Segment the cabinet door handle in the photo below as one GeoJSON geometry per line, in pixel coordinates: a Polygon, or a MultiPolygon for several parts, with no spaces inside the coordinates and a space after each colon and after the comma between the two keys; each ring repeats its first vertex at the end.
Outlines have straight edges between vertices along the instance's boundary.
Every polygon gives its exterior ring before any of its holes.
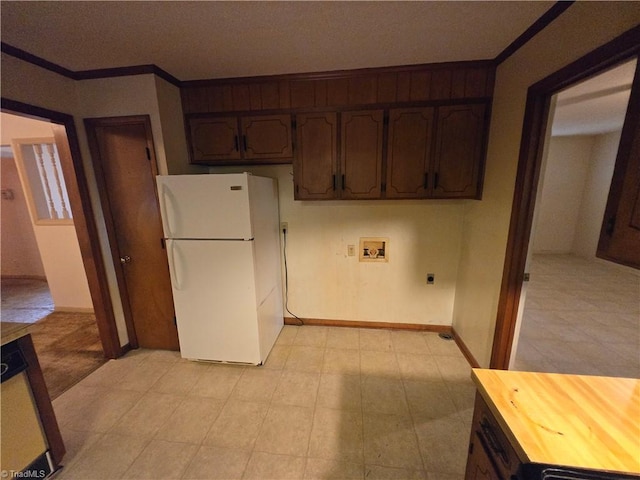
{"type": "Polygon", "coordinates": [[[439,180],[439,173],[436,172],[434,178],[434,189],[437,188],[438,188],[439,180]]]}
{"type": "Polygon", "coordinates": [[[425,173],[424,176],[424,182],[423,187],[426,191],[428,188],[428,173],[425,173]]]}
{"type": "Polygon", "coordinates": [[[344,190],[346,185],[345,179],[345,175],[343,173],[342,178],[342,190],[344,190]]]}
{"type": "Polygon", "coordinates": [[[336,176],[335,173],[332,177],[333,187],[334,192],[336,189],[336,176]]]}
{"type": "Polygon", "coordinates": [[[235,150],[238,151],[239,149],[239,145],[238,136],[236,135],[234,136],[234,140],[235,150]]]}
{"type": "Polygon", "coordinates": [[[615,228],[616,218],[616,216],[613,216],[608,219],[605,229],[605,233],[609,236],[612,236],[615,228]]]}
{"type": "Polygon", "coordinates": [[[243,135],[243,147],[246,152],[247,150],[247,139],[246,135],[243,135]]]}
{"type": "Polygon", "coordinates": [[[492,427],[486,419],[487,418],[483,418],[480,425],[483,435],[486,439],[490,447],[493,451],[502,461],[505,465],[509,465],[509,460],[508,456],[506,452],[500,443],[492,427]]]}

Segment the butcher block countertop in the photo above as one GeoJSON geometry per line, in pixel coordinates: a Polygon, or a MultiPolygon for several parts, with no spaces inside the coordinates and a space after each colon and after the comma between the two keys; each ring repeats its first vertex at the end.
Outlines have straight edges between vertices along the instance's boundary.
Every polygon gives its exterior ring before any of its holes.
{"type": "Polygon", "coordinates": [[[30,332],[30,328],[34,324],[27,323],[5,322],[0,322],[0,326],[1,344],[4,345],[10,343],[10,342],[27,334],[30,332]]]}
{"type": "Polygon", "coordinates": [[[481,395],[489,407],[523,463],[530,462],[636,474],[640,474],[640,380],[636,379],[478,369],[473,369],[472,377],[481,395]]]}

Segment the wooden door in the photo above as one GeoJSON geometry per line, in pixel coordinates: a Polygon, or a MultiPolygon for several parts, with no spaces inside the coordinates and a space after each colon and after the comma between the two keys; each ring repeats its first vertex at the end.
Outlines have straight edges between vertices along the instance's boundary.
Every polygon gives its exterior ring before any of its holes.
{"type": "Polygon", "coordinates": [[[188,118],[188,124],[190,137],[191,155],[191,163],[229,163],[227,162],[241,159],[240,140],[238,133],[238,121],[236,117],[200,117],[196,118],[188,118]]]}
{"type": "Polygon", "coordinates": [[[348,199],[363,199],[380,198],[382,185],[383,131],[384,127],[383,110],[368,110],[355,112],[343,112],[341,121],[341,198],[348,199]]]}
{"type": "Polygon", "coordinates": [[[483,143],[485,124],[485,105],[458,105],[438,107],[437,116],[435,153],[432,167],[433,175],[433,197],[448,198],[476,198],[479,194],[479,183],[483,162],[483,143]]]}
{"type": "Polygon", "coordinates": [[[607,203],[596,256],[618,263],[640,269],[640,59],[636,66],[636,71],[621,137],[608,199],[607,203]]]}
{"type": "Polygon", "coordinates": [[[132,346],[150,348],[178,350],[177,330],[175,325],[172,293],[155,182],[157,171],[149,116],[86,120],[87,131],[107,225],[112,252],[132,346]]]}
{"type": "Polygon", "coordinates": [[[257,160],[270,160],[274,161],[292,158],[293,154],[291,127],[291,116],[287,114],[283,115],[257,116],[245,117],[241,118],[242,133],[242,142],[244,155],[244,159],[254,162],[257,160]]]}
{"type": "Polygon", "coordinates": [[[387,178],[386,198],[423,198],[427,196],[429,189],[429,181],[433,181],[428,172],[431,156],[431,151],[434,108],[408,108],[391,110],[389,116],[388,150],[387,155],[387,178]]]}
{"type": "Polygon", "coordinates": [[[294,199],[299,200],[317,200],[337,198],[337,114],[332,112],[326,113],[321,112],[317,113],[298,114],[296,118],[296,154],[294,160],[294,199]]]}

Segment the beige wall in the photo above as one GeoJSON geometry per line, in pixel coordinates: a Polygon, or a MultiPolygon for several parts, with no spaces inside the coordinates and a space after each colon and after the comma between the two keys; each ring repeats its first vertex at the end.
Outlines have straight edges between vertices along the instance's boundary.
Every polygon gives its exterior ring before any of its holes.
{"type": "MultiPolygon", "coordinates": [[[[32,226],[42,264],[56,310],[77,311],[92,311],[93,307],[75,228],[73,224],[59,225],[37,224],[27,210],[27,220],[32,226]]],[[[16,139],[54,137],[50,123],[2,113],[0,117],[2,125],[1,142],[5,145],[16,139]]],[[[5,260],[11,264],[11,257],[4,257],[8,253],[3,242],[2,256],[3,272],[5,260]]],[[[3,223],[5,219],[5,213],[3,204],[3,223]]],[[[3,170],[3,183],[5,173],[3,170]]],[[[39,261],[31,259],[30,262],[39,261]]],[[[3,241],[5,236],[3,232],[3,241]]]]}
{"type": "Polygon", "coordinates": [[[586,179],[577,222],[576,233],[572,249],[574,254],[589,258],[595,257],[605,210],[616,160],[621,131],[594,136],[593,148],[590,153],[588,174],[586,179]]]}
{"type": "Polygon", "coordinates": [[[548,143],[548,152],[546,163],[541,174],[542,189],[538,197],[536,208],[538,209],[532,244],[533,253],[570,253],[573,247],[580,210],[587,177],[589,170],[589,161],[594,143],[594,136],[575,136],[551,137],[548,143]]]}
{"type": "Polygon", "coordinates": [[[212,172],[250,171],[256,174],[279,179],[280,221],[288,223],[287,254],[289,277],[289,308],[293,314],[304,318],[442,325],[451,325],[461,237],[464,201],[331,201],[325,202],[293,201],[292,166],[269,167],[211,168],[212,172]],[[355,245],[357,251],[360,237],[389,237],[388,263],[373,263],[359,262],[357,256],[347,256],[348,245],[355,245]],[[426,285],[426,273],[436,273],[435,285],[426,285]]]}
{"type": "Polygon", "coordinates": [[[2,72],[0,79],[2,97],[21,102],[70,114],[76,109],[75,81],[17,59],[4,53],[0,53],[2,72]]]}
{"type": "Polygon", "coordinates": [[[640,23],[640,10],[634,2],[577,2],[497,68],[483,198],[481,202],[467,204],[464,212],[462,250],[456,286],[453,326],[472,353],[482,366],[489,366],[503,269],[527,91],[529,86],[640,23]]]}
{"type": "Polygon", "coordinates": [[[77,82],[76,91],[78,107],[75,112],[78,134],[91,196],[92,205],[97,218],[97,225],[105,266],[120,344],[125,345],[128,341],[123,309],[114,268],[96,182],[84,125],[82,119],[89,118],[142,115],[149,115],[159,170],[166,170],[166,155],[156,87],[155,76],[151,74],[88,80],[77,82]]]}
{"type": "Polygon", "coordinates": [[[173,174],[206,173],[207,169],[201,166],[190,165],[184,123],[184,119],[179,88],[158,77],[155,77],[158,107],[164,143],[164,162],[159,162],[158,169],[160,175],[173,174]]]}
{"type": "Polygon", "coordinates": [[[177,88],[156,79],[153,74],[88,80],[77,82],[3,54],[1,85],[3,97],[33,105],[67,113],[74,116],[93,209],[96,217],[96,222],[109,285],[109,292],[113,306],[121,346],[128,342],[122,307],[114,270],[98,193],[83,122],[83,118],[134,115],[150,115],[159,171],[168,172],[168,163],[172,163],[172,170],[181,170],[177,165],[183,165],[183,171],[193,170],[188,165],[184,129],[178,120],[183,114],[175,109],[179,102],[179,92],[177,88]],[[171,160],[167,162],[167,153],[171,154],[171,160]]]}
{"type": "Polygon", "coordinates": [[[0,231],[1,235],[0,244],[1,248],[0,259],[1,273],[2,277],[45,278],[45,273],[40,256],[28,210],[26,200],[20,180],[15,162],[12,157],[1,158],[1,190],[9,189],[13,194],[13,199],[1,199],[0,231]]]}
{"type": "Polygon", "coordinates": [[[570,253],[594,259],[610,187],[621,131],[598,135],[552,137],[549,142],[548,156],[541,177],[542,189],[537,202],[537,218],[535,224],[532,248],[534,253],[570,253]]]}

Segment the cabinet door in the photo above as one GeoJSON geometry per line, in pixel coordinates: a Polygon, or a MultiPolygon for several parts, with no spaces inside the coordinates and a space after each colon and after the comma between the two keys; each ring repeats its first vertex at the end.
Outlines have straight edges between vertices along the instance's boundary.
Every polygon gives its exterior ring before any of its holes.
{"type": "Polygon", "coordinates": [[[190,118],[188,122],[190,137],[191,155],[192,163],[214,163],[218,162],[223,163],[230,160],[239,160],[242,156],[239,148],[238,125],[236,117],[209,117],[207,118],[190,118]]]}
{"type": "Polygon", "coordinates": [[[382,181],[383,121],[383,110],[371,110],[370,111],[344,112],[341,119],[341,198],[352,199],[380,198],[382,181]]]}
{"type": "Polygon", "coordinates": [[[296,155],[294,161],[294,179],[295,183],[294,196],[295,200],[313,200],[337,198],[336,170],[337,164],[337,113],[318,113],[300,114],[296,116],[296,155]]]}
{"type": "Polygon", "coordinates": [[[491,460],[489,455],[477,433],[472,432],[471,440],[469,448],[469,454],[466,469],[465,480],[503,480],[496,470],[496,469],[491,460]]]}
{"type": "Polygon", "coordinates": [[[291,125],[291,116],[287,114],[282,115],[241,117],[242,135],[242,141],[245,160],[273,160],[290,159],[293,155],[291,125]]]}
{"type": "Polygon", "coordinates": [[[389,116],[389,125],[387,159],[387,181],[386,198],[422,198],[427,196],[430,177],[428,172],[431,154],[432,135],[434,108],[408,108],[391,110],[389,116]]]}
{"type": "Polygon", "coordinates": [[[434,175],[432,196],[442,198],[475,198],[479,196],[479,182],[483,164],[483,144],[485,125],[485,105],[459,105],[439,107],[437,115],[435,152],[432,170],[434,175]]]}
{"type": "Polygon", "coordinates": [[[465,480],[474,479],[488,479],[507,480],[515,477],[521,466],[521,462],[514,449],[489,408],[480,394],[476,391],[476,396],[467,464],[465,480]]]}

